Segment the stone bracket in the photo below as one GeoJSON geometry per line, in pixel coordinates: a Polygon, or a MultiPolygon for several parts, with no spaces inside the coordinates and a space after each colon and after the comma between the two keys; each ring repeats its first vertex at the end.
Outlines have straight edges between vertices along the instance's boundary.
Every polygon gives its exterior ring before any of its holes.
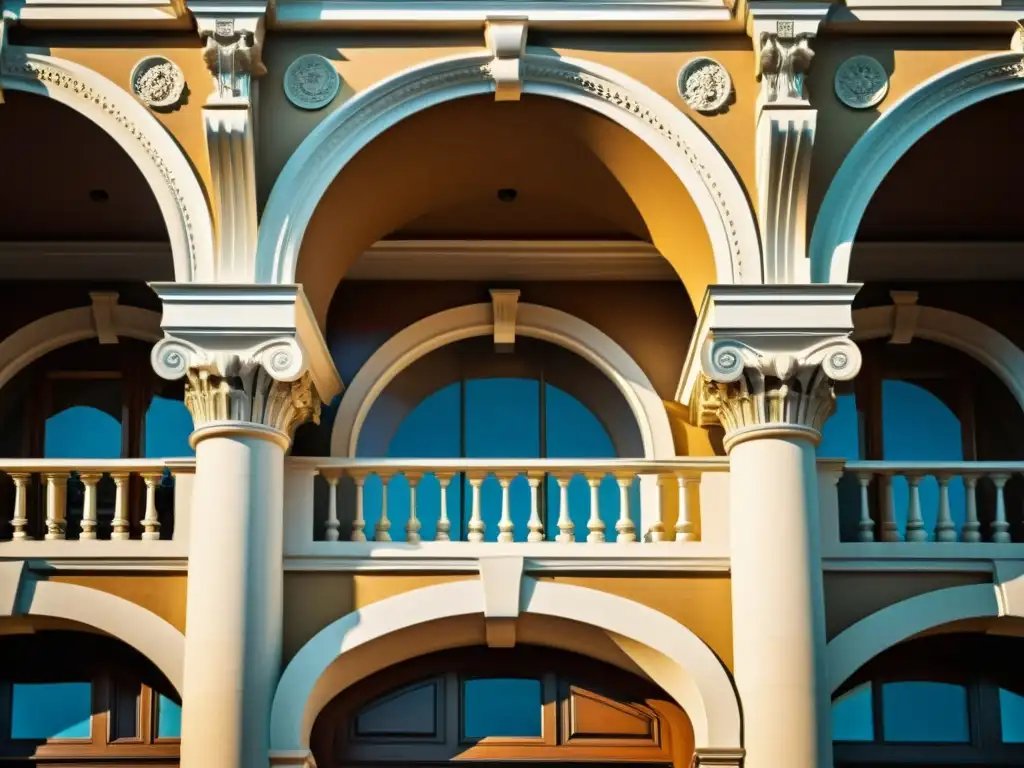
{"type": "Polygon", "coordinates": [[[519,101],[522,90],[521,60],[525,52],[527,33],[527,19],[523,17],[489,17],[485,24],[485,39],[494,59],[489,63],[489,71],[495,83],[495,101],[519,101]]]}
{"type": "Polygon", "coordinates": [[[90,292],[92,315],[98,341],[101,345],[107,345],[119,343],[114,316],[119,297],[117,292],[90,292]]]}
{"type": "Polygon", "coordinates": [[[524,568],[524,561],[523,557],[501,556],[480,558],[479,569],[483,593],[485,629],[488,647],[507,648],[515,646],[517,622],[520,612],[520,606],[524,568]]]}
{"type": "Polygon", "coordinates": [[[761,91],[758,101],[760,106],[776,103],[792,106],[809,106],[804,87],[804,77],[810,66],[814,55],[810,43],[831,7],[829,3],[793,2],[785,0],[750,0],[747,12],[747,29],[754,47],[756,72],[761,82],[761,91]]]}
{"type": "Polygon", "coordinates": [[[918,317],[920,313],[920,308],[917,304],[919,294],[915,291],[891,291],[890,295],[894,303],[892,332],[889,340],[890,344],[906,345],[910,343],[915,335],[918,317]]]}
{"type": "Polygon", "coordinates": [[[502,352],[511,352],[514,348],[516,333],[516,325],[517,307],[520,294],[520,290],[508,289],[491,289],[494,328],[493,332],[494,344],[497,351],[502,352]]]}
{"type": "Polygon", "coordinates": [[[265,29],[266,0],[246,0],[236,3],[227,3],[216,0],[189,0],[187,6],[196,19],[198,32],[205,45],[204,57],[213,79],[213,91],[208,98],[206,106],[252,106],[251,90],[252,80],[266,73],[262,60],[262,48],[265,29]]]}

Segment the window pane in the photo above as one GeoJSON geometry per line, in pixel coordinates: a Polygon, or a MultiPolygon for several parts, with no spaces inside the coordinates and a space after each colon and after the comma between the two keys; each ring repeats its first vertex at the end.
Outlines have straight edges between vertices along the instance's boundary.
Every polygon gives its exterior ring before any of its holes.
{"type": "Polygon", "coordinates": [[[1024,743],[1024,696],[1000,688],[999,693],[1002,742],[1007,743],[1024,743]]]}
{"type": "Polygon", "coordinates": [[[87,459],[98,459],[121,458],[121,423],[108,413],[90,406],[72,406],[48,418],[45,423],[44,450],[45,458],[62,459],[78,458],[87,459]]]}
{"type": "Polygon", "coordinates": [[[852,741],[861,742],[874,740],[874,728],[871,683],[865,683],[851,690],[832,703],[832,724],[834,741],[852,741]]]}
{"type": "Polygon", "coordinates": [[[514,737],[540,737],[542,733],[541,681],[528,679],[500,679],[494,678],[469,680],[464,683],[464,694],[463,707],[464,715],[463,732],[465,737],[471,739],[491,736],[514,737]]]}
{"type": "Polygon", "coordinates": [[[967,691],[964,686],[943,683],[914,681],[910,682],[888,683],[883,686],[883,728],[885,740],[899,742],[938,742],[965,743],[970,741],[968,713],[967,691]]]}
{"type": "Polygon", "coordinates": [[[154,396],[146,413],[145,423],[144,450],[146,458],[173,458],[195,456],[194,450],[189,444],[189,438],[193,429],[193,420],[182,400],[154,396]]]}
{"type": "Polygon", "coordinates": [[[157,738],[181,738],[181,707],[172,700],[160,694],[158,699],[157,722],[157,738]]]}
{"type": "Polygon", "coordinates": [[[92,712],[91,685],[85,682],[47,683],[14,684],[12,694],[11,736],[15,739],[89,739],[91,734],[91,716],[92,712]]]}

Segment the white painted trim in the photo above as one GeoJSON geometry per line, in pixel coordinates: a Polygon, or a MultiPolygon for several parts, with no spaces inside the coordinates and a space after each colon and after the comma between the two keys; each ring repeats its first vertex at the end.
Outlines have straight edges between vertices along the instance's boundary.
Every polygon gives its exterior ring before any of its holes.
{"type": "Polygon", "coordinates": [[[1024,88],[1024,55],[1019,52],[1006,52],[982,56],[945,70],[913,89],[891,106],[864,133],[847,155],[827,190],[816,220],[810,244],[811,278],[814,282],[844,283],[848,281],[851,252],[862,217],[875,192],[894,165],[918,140],[949,117],[983,100],[1024,88]]]}
{"type": "MultiPolygon", "coordinates": [[[[728,672],[712,650],[685,626],[657,611],[628,599],[591,589],[524,578],[519,611],[564,619],[603,629],[613,641],[618,637],[642,646],[674,662],[672,679],[656,680],[686,712],[692,721],[696,748],[736,748],[741,746],[741,723],[739,703],[728,672]]],[[[333,622],[305,644],[287,666],[275,694],[271,718],[271,752],[290,752],[308,748],[310,732],[318,712],[339,692],[317,684],[325,672],[340,656],[400,630],[444,619],[484,614],[484,592],[481,580],[465,580],[418,589],[368,605],[333,622]]]]}
{"type": "MultiPolygon", "coordinates": [[[[410,325],[386,341],[360,369],[345,392],[338,409],[332,433],[331,456],[356,457],[359,433],[376,399],[393,379],[415,361],[443,346],[472,337],[492,335],[493,321],[491,304],[481,303],[442,311],[410,325]]],[[[669,419],[663,402],[644,372],[625,350],[598,328],[570,314],[546,306],[524,303],[517,307],[516,333],[521,336],[536,338],[559,345],[581,356],[608,376],[625,398],[636,419],[641,435],[645,459],[671,458],[676,455],[669,419]]]]}
{"type": "MultiPolygon", "coordinates": [[[[716,261],[717,283],[761,283],[762,273],[759,239],[755,217],[742,185],[723,155],[695,123],[653,90],[612,69],[580,60],[528,53],[521,58],[522,91],[568,101],[602,114],[643,140],[671,168],[691,196],[705,224],[716,261]]],[[[273,187],[260,224],[255,279],[264,283],[289,283],[295,280],[303,235],[323,194],[349,161],[380,134],[408,116],[453,99],[493,92],[488,50],[438,60],[403,71],[354,96],[320,123],[294,152],[273,187]]]]}
{"type": "Polygon", "coordinates": [[[1000,587],[992,584],[980,584],[955,587],[933,591],[897,602],[873,613],[844,630],[829,642],[827,648],[827,663],[830,691],[834,695],[844,682],[866,663],[887,649],[922,632],[956,621],[1005,615],[1001,609],[1000,587]]]}
{"type": "Polygon", "coordinates": [[[36,28],[79,28],[83,26],[104,29],[176,29],[183,30],[189,28],[190,20],[181,0],[105,0],[98,2],[75,0],[14,0],[4,4],[4,10],[22,24],[36,28]]]}
{"type": "Polygon", "coordinates": [[[188,159],[175,140],[144,106],[114,83],[95,72],[75,63],[16,46],[6,46],[0,65],[0,88],[23,91],[52,98],[90,119],[114,139],[135,163],[148,183],[162,212],[173,254],[175,278],[180,281],[214,279],[213,223],[202,187],[188,159]]]}
{"type": "Polygon", "coordinates": [[[19,595],[14,605],[0,612],[4,616],[41,616],[65,619],[94,627],[130,645],[155,664],[181,694],[184,650],[184,635],[165,620],[137,604],[102,591],[78,585],[41,580],[26,575],[26,569],[5,565],[0,571],[0,593],[19,595]]]}
{"type": "MultiPolygon", "coordinates": [[[[1024,411],[1024,352],[1010,340],[991,327],[962,314],[929,306],[918,306],[914,337],[940,343],[970,355],[988,368],[1003,382],[1024,411]]],[[[895,313],[895,305],[859,309],[853,312],[854,326],[853,340],[858,341],[888,337],[892,333],[895,313]]]]}
{"type": "MultiPolygon", "coordinates": [[[[80,341],[97,337],[92,306],[87,306],[63,311],[46,316],[24,326],[0,342],[0,390],[22,370],[40,357],[61,347],[80,341]]],[[[115,305],[111,310],[112,330],[118,335],[145,341],[156,342],[164,336],[160,328],[160,313],[129,306],[115,305]]]]}

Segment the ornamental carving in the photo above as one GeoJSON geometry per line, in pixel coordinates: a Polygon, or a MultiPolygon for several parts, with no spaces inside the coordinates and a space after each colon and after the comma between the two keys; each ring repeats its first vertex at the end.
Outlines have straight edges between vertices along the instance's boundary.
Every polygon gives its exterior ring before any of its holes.
{"type": "Polygon", "coordinates": [[[701,57],[692,60],[684,66],[679,77],[679,91],[687,105],[698,112],[709,114],[717,112],[726,105],[732,93],[732,82],[727,70],[713,58],[701,57]]]}
{"type": "Polygon", "coordinates": [[[819,432],[835,408],[834,382],[852,380],[860,370],[861,354],[855,343],[844,336],[819,342],[807,348],[793,352],[758,350],[741,342],[728,339],[707,341],[701,355],[703,382],[696,401],[698,423],[702,425],[719,424],[726,430],[726,441],[738,431],[749,427],[770,425],[803,427],[819,432]]]}
{"type": "Polygon", "coordinates": [[[333,101],[340,88],[340,75],[328,59],[316,54],[308,54],[299,57],[290,64],[285,73],[283,83],[286,96],[296,106],[303,109],[316,110],[324,107],[333,101]]]}
{"type": "Polygon", "coordinates": [[[171,380],[186,378],[185,403],[197,428],[216,421],[241,421],[270,427],[291,437],[298,426],[307,421],[319,422],[321,400],[308,371],[304,371],[305,361],[299,344],[292,338],[273,339],[241,352],[204,350],[182,339],[167,337],[154,346],[150,360],[159,376],[171,380]]]}
{"type": "Polygon", "coordinates": [[[809,70],[814,54],[810,46],[811,35],[803,34],[787,38],[787,33],[792,35],[792,28],[784,28],[780,22],[778,34],[766,33],[761,34],[758,63],[763,85],[763,98],[766,103],[781,101],[805,101],[804,88],[804,76],[809,70]]]}
{"type": "Polygon", "coordinates": [[[152,56],[143,59],[135,66],[131,74],[131,87],[136,96],[145,104],[151,108],[162,109],[173,107],[179,103],[183,95],[186,83],[181,69],[173,62],[161,56],[152,56]]]}
{"type": "Polygon", "coordinates": [[[888,93],[889,79],[885,68],[874,58],[867,56],[855,56],[843,62],[836,71],[834,82],[835,93],[843,104],[853,109],[865,109],[873,107],[880,103],[888,93]]]}

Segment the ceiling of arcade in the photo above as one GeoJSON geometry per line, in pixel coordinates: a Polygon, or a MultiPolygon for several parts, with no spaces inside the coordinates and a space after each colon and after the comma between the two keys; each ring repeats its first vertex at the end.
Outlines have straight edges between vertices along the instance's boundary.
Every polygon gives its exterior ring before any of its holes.
{"type": "Polygon", "coordinates": [[[323,318],[339,280],[364,250],[381,238],[635,240],[652,242],[675,266],[691,294],[700,296],[714,275],[713,256],[705,229],[695,204],[672,172],[643,141],[605,118],[580,107],[540,97],[526,96],[521,101],[497,103],[486,97],[464,99],[437,106],[406,119],[380,136],[349,163],[325,194],[304,236],[298,274],[319,317],[323,318]]]}

